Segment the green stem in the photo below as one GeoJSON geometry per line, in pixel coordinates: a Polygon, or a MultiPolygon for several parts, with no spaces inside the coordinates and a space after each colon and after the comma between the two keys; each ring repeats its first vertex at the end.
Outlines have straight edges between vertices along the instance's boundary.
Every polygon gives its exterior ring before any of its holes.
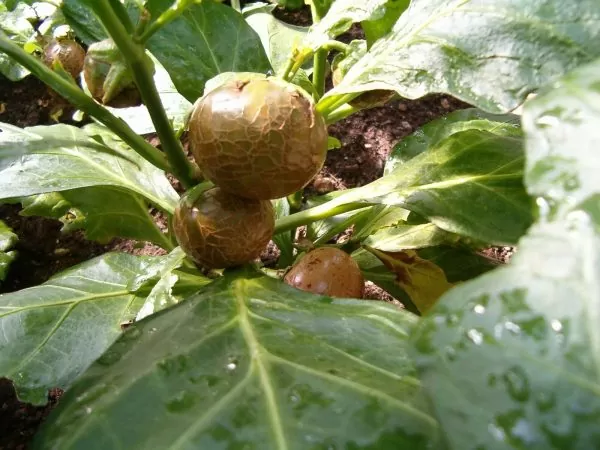
{"type": "Polygon", "coordinates": [[[165,155],[138,135],[123,121],[115,116],[108,110],[88,96],[72,82],[64,78],[44,65],[41,61],[29,54],[5,36],[0,33],[0,52],[4,53],[25,67],[34,75],[72,104],[85,113],[94,117],[118,136],[146,160],[162,170],[167,172],[171,170],[165,155]]]}
{"type": "Polygon", "coordinates": [[[334,200],[312,208],[281,218],[276,221],[274,234],[278,234],[287,231],[291,230],[300,226],[350,211],[363,208],[371,205],[371,203],[359,202],[355,202],[339,204],[335,198],[334,200]]]}
{"type": "Polygon", "coordinates": [[[178,18],[187,8],[189,6],[196,3],[200,4],[202,0],[177,0],[174,5],[165,11],[152,23],[147,27],[141,35],[134,37],[134,40],[139,43],[145,44],[154,34],[167,24],[178,18]]]}
{"type": "Polygon", "coordinates": [[[326,49],[320,49],[315,52],[313,59],[313,76],[312,80],[315,90],[315,100],[320,99],[324,95],[325,89],[325,76],[327,64],[327,60],[328,52],[326,49]]]}
{"type": "Polygon", "coordinates": [[[334,112],[343,105],[347,103],[357,97],[361,93],[352,93],[346,94],[332,96],[325,98],[321,100],[317,103],[316,108],[327,120],[327,117],[334,112]]]}
{"type": "MultiPolygon", "coordinates": [[[[328,50],[321,48],[315,52],[313,59],[313,71],[312,80],[315,91],[315,100],[319,99],[324,95],[325,87],[325,75],[327,63],[328,50]]],[[[310,2],[313,25],[319,22],[324,14],[324,12],[320,7],[318,0],[314,0],[310,2]]]]}
{"type": "Polygon", "coordinates": [[[326,116],[326,122],[328,126],[339,121],[351,115],[360,110],[360,108],[356,108],[349,104],[345,104],[340,107],[334,111],[333,111],[326,116]]]}
{"type": "Polygon", "coordinates": [[[123,4],[120,0],[109,0],[110,5],[121,23],[129,34],[134,33],[135,27],[128,14],[127,10],[123,4]]]}
{"type": "Polygon", "coordinates": [[[296,73],[292,71],[292,70],[295,64],[295,59],[292,55],[288,60],[286,65],[281,74],[281,78],[285,81],[291,81],[296,73]]]}
{"type": "Polygon", "coordinates": [[[152,71],[148,68],[147,57],[144,46],[135,43],[110,6],[109,0],[96,0],[93,4],[92,8],[113,40],[126,61],[133,78],[140,92],[142,99],[148,110],[164,151],[171,165],[173,174],[179,179],[185,188],[189,188],[195,184],[193,167],[187,159],[184,151],[172,128],[155,85],[152,71]]]}
{"type": "Polygon", "coordinates": [[[345,54],[349,53],[351,50],[350,46],[344,43],[334,40],[329,40],[322,45],[321,48],[330,51],[335,50],[345,54]]]}

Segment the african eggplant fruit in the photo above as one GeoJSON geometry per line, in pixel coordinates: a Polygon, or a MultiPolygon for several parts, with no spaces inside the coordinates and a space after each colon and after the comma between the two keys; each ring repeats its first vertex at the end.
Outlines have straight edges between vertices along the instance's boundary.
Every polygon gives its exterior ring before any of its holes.
{"type": "Polygon", "coordinates": [[[284,277],[285,283],[298,289],[305,291],[332,297],[353,298],[362,298],[364,291],[364,279],[359,267],[349,254],[339,249],[331,247],[320,247],[309,252],[296,263],[284,277]]]}

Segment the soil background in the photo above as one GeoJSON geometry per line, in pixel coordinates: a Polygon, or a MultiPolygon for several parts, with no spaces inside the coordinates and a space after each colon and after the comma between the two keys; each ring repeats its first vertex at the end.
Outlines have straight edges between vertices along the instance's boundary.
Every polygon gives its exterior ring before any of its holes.
{"type": "MultiPolygon", "coordinates": [[[[434,95],[415,101],[396,99],[384,106],[362,111],[330,127],[330,134],[341,140],[342,148],[329,152],[324,169],[307,188],[311,192],[321,193],[364,185],[381,176],[386,158],[395,144],[427,122],[468,105],[448,96],[434,95]]],[[[133,241],[115,239],[106,246],[85,240],[81,233],[61,234],[61,222],[42,218],[20,216],[18,205],[0,205],[0,220],[4,220],[19,237],[18,249],[19,257],[12,265],[7,279],[0,287],[0,293],[23,289],[44,282],[55,273],[108,251],[123,251],[138,254],[159,254],[161,250],[151,245],[140,247],[133,241]]],[[[41,82],[31,76],[18,83],[11,82],[0,75],[0,121],[21,127],[54,124],[53,112],[60,103],[41,82]]],[[[18,402],[10,381],[0,378],[0,450],[25,449],[42,421],[60,398],[61,391],[56,389],[49,392],[49,403],[41,408],[18,402]]],[[[305,25],[311,20],[305,9],[294,13],[279,10],[277,14],[283,21],[305,25]]],[[[389,295],[372,285],[367,285],[367,298],[390,301],[389,295]]],[[[347,42],[360,36],[360,30],[354,28],[341,39],[347,42]]],[[[263,259],[267,264],[272,259],[274,251],[265,252],[263,259]]],[[[493,250],[490,255],[502,259],[502,250],[493,250]]],[[[149,136],[151,143],[157,140],[149,136]]]]}

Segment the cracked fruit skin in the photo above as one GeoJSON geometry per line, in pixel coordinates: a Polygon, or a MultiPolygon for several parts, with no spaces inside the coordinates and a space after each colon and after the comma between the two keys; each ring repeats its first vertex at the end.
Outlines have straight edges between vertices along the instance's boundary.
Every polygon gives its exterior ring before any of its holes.
{"type": "Polygon", "coordinates": [[[173,227],[177,241],[182,248],[196,263],[207,268],[224,268],[245,264],[257,258],[270,240],[274,229],[274,212],[271,202],[267,200],[250,200],[231,195],[216,187],[203,192],[194,199],[184,195],[176,209],[173,221],[173,227]]]}
{"type": "Polygon", "coordinates": [[[251,199],[276,199],[292,194],[307,185],[323,166],[327,151],[327,128],[323,117],[317,112],[311,99],[295,85],[272,78],[241,78],[225,83],[213,90],[196,102],[189,124],[189,134],[192,153],[206,178],[232,194],[251,199]]]}
{"type": "Polygon", "coordinates": [[[364,278],[356,262],[345,252],[336,248],[328,247],[322,247],[311,251],[301,258],[284,277],[284,281],[289,285],[301,290],[332,297],[351,298],[362,298],[364,291],[364,278]]]}
{"type": "Polygon", "coordinates": [[[51,69],[55,62],[59,62],[67,73],[68,73],[76,80],[83,69],[86,52],[76,41],[69,39],[60,39],[51,41],[44,49],[43,56],[43,63],[51,69]]]}

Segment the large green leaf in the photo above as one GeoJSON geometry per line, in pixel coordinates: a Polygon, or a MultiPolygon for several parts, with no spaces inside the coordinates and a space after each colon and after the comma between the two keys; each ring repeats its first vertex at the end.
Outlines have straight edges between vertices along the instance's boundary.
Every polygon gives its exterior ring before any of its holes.
{"type": "Polygon", "coordinates": [[[17,235],[13,233],[11,229],[2,221],[0,219],[0,284],[6,277],[9,266],[16,256],[16,252],[12,250],[18,239],[17,235]]]}
{"type": "Polygon", "coordinates": [[[527,137],[527,188],[537,199],[540,219],[520,242],[510,265],[458,287],[442,298],[433,314],[426,319],[415,336],[414,353],[450,448],[527,449],[597,449],[600,436],[600,218],[597,205],[600,192],[598,143],[600,139],[600,61],[571,73],[524,107],[523,122],[527,137]]]}
{"type": "Polygon", "coordinates": [[[0,375],[12,379],[20,398],[25,401],[40,404],[46,403],[48,390],[55,387],[67,388],[90,364],[106,350],[121,333],[121,324],[131,320],[143,303],[144,297],[128,291],[128,282],[152,259],[119,253],[114,253],[99,257],[62,273],[39,286],[0,296],[0,375]]]}
{"type": "Polygon", "coordinates": [[[354,203],[397,205],[415,212],[424,217],[443,230],[490,243],[514,243],[522,236],[532,220],[530,202],[522,183],[524,160],[521,139],[509,134],[505,135],[479,130],[475,128],[453,134],[404,164],[391,173],[367,185],[341,194],[329,201],[312,209],[314,216],[342,205],[354,203]]]}
{"type": "Polygon", "coordinates": [[[325,98],[342,94],[378,89],[394,90],[404,98],[417,98],[433,92],[447,93],[490,112],[502,112],[512,110],[524,100],[528,93],[574,68],[600,55],[600,47],[596,44],[600,38],[600,7],[597,0],[584,0],[566,3],[561,0],[499,0],[492,2],[484,0],[422,0],[413,2],[396,23],[391,33],[375,43],[370,50],[346,75],[341,84],[329,92],[325,98]]]}
{"type": "Polygon", "coordinates": [[[58,219],[64,224],[62,231],[69,232],[81,229],[85,231],[86,238],[107,244],[113,237],[121,237],[151,242],[168,249],[173,247],[173,243],[169,239],[157,226],[154,219],[149,213],[149,207],[146,201],[139,195],[110,186],[93,186],[77,189],[47,193],[21,199],[23,209],[20,215],[31,216],[40,216],[58,219]]]}
{"type": "Polygon", "coordinates": [[[22,197],[51,192],[94,186],[112,186],[128,192],[138,194],[165,211],[173,212],[179,197],[170,184],[164,173],[146,161],[106,129],[100,126],[90,125],[82,129],[66,125],[40,126],[22,129],[6,124],[0,124],[0,194],[0,198],[22,197]]]}
{"type": "MultiPolygon", "coordinates": [[[[149,41],[149,49],[162,63],[169,72],[174,83],[180,93],[192,102],[202,95],[205,82],[222,72],[254,72],[265,73],[271,69],[269,60],[263,48],[259,37],[255,32],[234,9],[213,1],[204,1],[187,8],[185,13],[178,19],[166,26],[149,41]]],[[[146,3],[149,10],[154,17],[172,6],[172,0],[151,0],[146,3]]]]}
{"type": "Polygon", "coordinates": [[[393,307],[381,303],[312,296],[250,270],[227,275],[175,307],[134,324],[87,372],[64,397],[37,437],[34,448],[87,449],[125,448],[129,449],[166,448],[210,449],[225,448],[287,449],[328,448],[426,449],[437,448],[436,424],[428,414],[410,363],[403,349],[414,318],[393,307]],[[135,416],[135,425],[127,419],[135,416]]]}

